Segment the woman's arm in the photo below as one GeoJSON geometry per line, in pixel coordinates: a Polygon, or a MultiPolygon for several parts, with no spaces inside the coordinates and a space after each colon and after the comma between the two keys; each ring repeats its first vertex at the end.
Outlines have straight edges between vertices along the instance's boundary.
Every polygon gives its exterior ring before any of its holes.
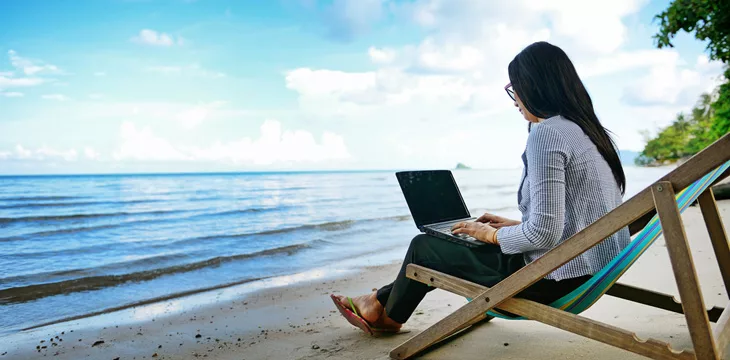
{"type": "Polygon", "coordinates": [[[522,253],[533,250],[550,249],[556,246],[562,237],[564,225],[565,211],[565,170],[569,157],[569,148],[562,135],[557,130],[545,125],[533,127],[528,139],[527,151],[528,175],[530,190],[530,212],[526,222],[518,225],[500,228],[497,232],[497,238],[503,253],[510,254],[522,253]]]}

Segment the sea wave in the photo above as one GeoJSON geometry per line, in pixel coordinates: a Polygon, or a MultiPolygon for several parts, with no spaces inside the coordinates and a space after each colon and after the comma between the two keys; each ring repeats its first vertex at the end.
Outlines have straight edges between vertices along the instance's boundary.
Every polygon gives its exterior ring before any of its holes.
{"type": "Polygon", "coordinates": [[[257,232],[248,232],[232,234],[215,235],[211,235],[182,239],[172,242],[168,242],[164,244],[152,245],[152,247],[168,247],[172,245],[179,246],[203,241],[244,238],[256,236],[260,236],[290,233],[301,231],[308,231],[312,230],[317,231],[341,231],[346,230],[359,223],[382,221],[405,221],[411,218],[409,215],[400,215],[396,216],[384,217],[358,220],[347,220],[321,223],[317,224],[309,224],[269,230],[257,232]]]}
{"type": "Polygon", "coordinates": [[[52,271],[39,272],[0,278],[0,283],[13,285],[0,287],[1,290],[17,287],[22,287],[35,284],[58,282],[70,279],[112,274],[126,271],[128,272],[132,269],[138,269],[138,271],[154,268],[155,266],[160,267],[166,263],[178,261],[179,262],[191,256],[185,253],[171,253],[173,254],[156,255],[125,261],[120,261],[100,266],[92,267],[85,267],[52,271]]]}
{"type": "Polygon", "coordinates": [[[62,200],[66,200],[79,199],[84,197],[72,196],[20,196],[18,197],[0,197],[0,201],[47,201],[62,200]]]}
{"type": "MultiPolygon", "coordinates": [[[[260,257],[276,255],[292,255],[300,251],[311,248],[326,242],[322,240],[315,240],[307,243],[289,245],[250,253],[225,256],[219,256],[204,260],[185,264],[181,264],[160,268],[123,274],[90,276],[57,282],[45,283],[16,287],[0,290],[0,304],[10,304],[30,301],[50,296],[67,294],[75,292],[96,290],[120,285],[126,283],[148,281],[162,276],[187,272],[220,265],[229,262],[247,260],[260,257]]],[[[159,261],[159,259],[149,258],[145,261],[159,261]]],[[[48,276],[55,276],[58,274],[51,274],[48,276]]]]}
{"type": "MultiPolygon", "coordinates": [[[[63,234],[71,234],[96,231],[128,226],[137,226],[143,224],[155,223],[155,224],[181,220],[180,216],[172,218],[155,218],[138,220],[122,221],[112,224],[93,226],[66,228],[45,231],[33,232],[6,237],[0,237],[0,242],[22,241],[31,239],[35,241],[47,237],[63,234]]],[[[289,206],[280,206],[278,207],[239,209],[220,212],[206,212],[183,217],[185,220],[189,219],[248,214],[253,213],[260,213],[270,211],[277,211],[283,208],[289,208],[289,206]]],[[[129,213],[93,214],[89,218],[112,216],[121,216],[122,214],[133,215],[158,215],[161,213],[151,212],[133,212],[129,213]]],[[[161,214],[177,214],[189,212],[193,212],[196,210],[178,210],[164,212],[161,214]]],[[[33,217],[25,217],[26,221],[33,221],[31,219],[39,219],[48,220],[54,216],[37,216],[33,217]]],[[[24,218],[19,217],[17,218],[9,218],[19,221],[24,218]]],[[[3,224],[3,218],[0,218],[0,225],[3,224]]]]}
{"type": "Polygon", "coordinates": [[[56,235],[61,234],[71,234],[84,232],[98,230],[114,228],[118,226],[118,224],[106,224],[108,225],[88,226],[80,227],[68,228],[53,230],[46,231],[34,232],[22,235],[7,237],[0,237],[0,242],[21,241],[33,237],[44,237],[56,235]]]}
{"type": "Polygon", "coordinates": [[[6,224],[22,222],[58,221],[76,220],[80,220],[98,218],[121,217],[125,216],[146,215],[160,215],[183,212],[185,210],[157,210],[155,211],[125,212],[99,213],[76,214],[58,215],[23,216],[17,217],[0,217],[0,224],[6,224]]]}
{"type": "Polygon", "coordinates": [[[27,203],[19,203],[7,205],[0,205],[0,210],[11,209],[26,209],[47,208],[68,207],[83,206],[106,205],[122,206],[147,203],[159,202],[161,200],[143,200],[104,201],[90,201],[68,202],[43,202],[37,203],[33,202],[27,203]]]}
{"type": "Polygon", "coordinates": [[[237,209],[229,210],[218,212],[210,212],[196,215],[189,218],[212,217],[217,217],[235,215],[242,215],[254,213],[259,213],[273,211],[280,211],[289,208],[289,206],[278,206],[274,207],[258,207],[241,209],[237,209]]]}

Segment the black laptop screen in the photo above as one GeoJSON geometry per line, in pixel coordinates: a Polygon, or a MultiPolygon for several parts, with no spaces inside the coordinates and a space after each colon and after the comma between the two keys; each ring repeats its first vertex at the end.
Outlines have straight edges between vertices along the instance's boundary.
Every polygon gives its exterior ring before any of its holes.
{"type": "Polygon", "coordinates": [[[466,218],[470,217],[469,212],[464,203],[451,172],[447,170],[437,170],[433,171],[409,171],[396,173],[399,182],[412,215],[418,227],[425,225],[441,222],[466,218]]]}

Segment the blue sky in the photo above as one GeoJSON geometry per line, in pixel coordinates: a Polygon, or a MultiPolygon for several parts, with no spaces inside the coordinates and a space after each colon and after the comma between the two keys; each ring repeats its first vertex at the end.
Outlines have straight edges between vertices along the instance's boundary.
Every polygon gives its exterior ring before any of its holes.
{"type": "Polygon", "coordinates": [[[674,49],[654,50],[652,17],[668,5],[668,1],[624,0],[596,3],[566,0],[548,2],[460,0],[282,0],[260,1],[186,0],[82,0],[72,1],[6,0],[0,4],[0,174],[347,169],[450,168],[460,161],[479,168],[517,167],[526,136],[525,124],[501,87],[508,82],[506,66],[515,54],[535,40],[547,40],[563,48],[572,58],[592,96],[598,115],[622,149],[639,150],[644,142],[640,132],[669,124],[678,112],[688,110],[700,94],[716,86],[722,65],[706,61],[703,44],[686,35],[678,38],[674,49]]]}

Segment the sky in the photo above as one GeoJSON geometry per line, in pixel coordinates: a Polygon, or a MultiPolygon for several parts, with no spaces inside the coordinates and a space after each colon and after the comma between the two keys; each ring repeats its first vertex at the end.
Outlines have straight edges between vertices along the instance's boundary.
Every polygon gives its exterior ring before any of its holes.
{"type": "Polygon", "coordinates": [[[0,174],[65,174],[88,173],[325,170],[453,168],[459,161],[475,168],[518,168],[527,136],[526,123],[502,88],[508,83],[507,65],[521,49],[536,41],[547,41],[561,47],[572,59],[591,96],[599,119],[613,134],[620,150],[642,150],[644,132],[653,133],[693,106],[701,93],[712,90],[721,80],[722,64],[707,60],[705,44],[684,33],[676,38],[674,49],[656,49],[652,37],[658,27],[653,17],[668,6],[668,1],[626,0],[599,1],[473,0],[271,0],[267,1],[177,0],[76,0],[72,1],[0,0],[0,174]]]}

